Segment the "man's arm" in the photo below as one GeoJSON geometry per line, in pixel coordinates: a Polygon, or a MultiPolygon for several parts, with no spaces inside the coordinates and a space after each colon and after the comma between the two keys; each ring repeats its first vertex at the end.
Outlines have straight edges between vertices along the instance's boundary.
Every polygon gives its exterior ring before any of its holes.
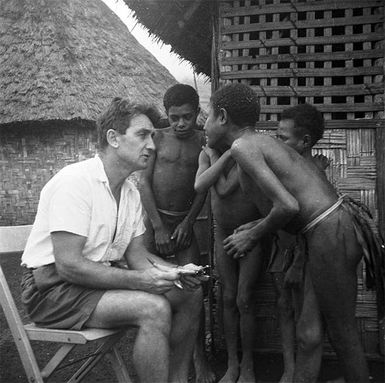
{"type": "Polygon", "coordinates": [[[162,294],[173,288],[175,280],[180,279],[177,270],[160,271],[152,267],[149,262],[147,267],[140,270],[135,270],[121,269],[107,266],[101,263],[91,261],[85,258],[82,254],[84,246],[86,241],[86,237],[63,231],[60,231],[51,233],[56,267],[59,275],[62,279],[71,283],[98,289],[118,289],[141,290],[156,294],[162,294]]]}
{"type": "MultiPolygon", "coordinates": [[[[249,142],[236,140],[230,152],[242,170],[249,176],[251,180],[263,193],[272,203],[272,208],[266,217],[256,223],[253,228],[236,233],[228,237],[224,242],[224,247],[227,253],[235,257],[242,256],[254,246],[263,235],[274,232],[280,228],[284,227],[299,210],[298,202],[282,184],[266,162],[261,147],[262,144],[259,145],[254,142],[249,142]]],[[[258,200],[256,204],[258,207],[258,200]]]]}
{"type": "Polygon", "coordinates": [[[148,166],[142,173],[139,189],[143,206],[150,220],[154,230],[155,244],[158,252],[165,255],[170,254],[173,250],[173,245],[171,239],[171,234],[164,225],[158,212],[155,201],[152,185],[152,181],[154,166],[156,158],[156,153],[154,152],[148,162],[148,166]]]}

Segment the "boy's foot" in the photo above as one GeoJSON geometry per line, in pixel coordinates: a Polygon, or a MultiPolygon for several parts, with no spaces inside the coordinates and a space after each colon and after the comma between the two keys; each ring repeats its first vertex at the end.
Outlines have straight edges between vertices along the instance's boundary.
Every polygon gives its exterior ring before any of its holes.
{"type": "Polygon", "coordinates": [[[195,378],[195,382],[198,383],[214,383],[216,379],[216,378],[215,374],[210,365],[207,359],[206,355],[201,355],[201,353],[199,353],[199,355],[194,352],[194,358],[195,378]]]}
{"type": "Polygon", "coordinates": [[[229,367],[225,374],[218,383],[235,383],[238,381],[239,373],[239,368],[238,366],[234,367],[229,367]]]}
{"type": "Polygon", "coordinates": [[[284,373],[281,378],[279,382],[280,383],[291,383],[293,382],[294,372],[284,372],[284,373]]]}

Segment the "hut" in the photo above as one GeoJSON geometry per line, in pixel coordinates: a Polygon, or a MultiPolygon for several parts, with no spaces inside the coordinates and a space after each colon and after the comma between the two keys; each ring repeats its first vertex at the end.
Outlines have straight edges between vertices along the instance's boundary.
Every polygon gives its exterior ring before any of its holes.
{"type": "MultiPolygon", "coordinates": [[[[124,0],[135,13],[136,17],[158,38],[172,45],[175,52],[192,62],[197,71],[210,75],[214,90],[223,83],[240,82],[250,84],[260,94],[261,108],[261,121],[256,128],[272,132],[277,126],[278,113],[286,107],[305,102],[313,104],[321,110],[326,121],[326,131],[324,137],[313,150],[317,153],[321,153],[332,159],[327,175],[337,189],[368,205],[378,225],[379,230],[385,238],[385,175],[384,46],[384,3],[380,0],[213,0],[209,1],[199,0],[190,1],[182,0],[124,0]]],[[[384,323],[377,320],[375,292],[366,290],[362,266],[358,272],[359,282],[357,317],[366,353],[375,357],[384,352],[384,323]]],[[[256,319],[259,330],[258,349],[277,351],[280,347],[274,304],[275,294],[267,276],[258,289],[258,315],[256,319]]]]}
{"type": "Polygon", "coordinates": [[[33,222],[41,188],[54,173],[67,164],[92,156],[95,152],[95,120],[100,112],[117,96],[133,98],[140,101],[153,103],[163,111],[162,100],[165,89],[177,82],[173,77],[131,34],[119,18],[101,0],[25,0],[19,1],[0,0],[0,113],[0,225],[29,224],[33,222]]]}

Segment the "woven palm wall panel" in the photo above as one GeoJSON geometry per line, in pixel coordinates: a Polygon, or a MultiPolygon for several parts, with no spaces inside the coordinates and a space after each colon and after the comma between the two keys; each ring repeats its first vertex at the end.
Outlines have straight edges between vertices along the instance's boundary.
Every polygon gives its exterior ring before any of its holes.
{"type": "MultiPolygon", "coordinates": [[[[219,84],[238,82],[250,84],[260,96],[261,114],[257,128],[273,135],[281,111],[289,107],[305,102],[315,105],[322,113],[327,123],[323,139],[314,147],[314,153],[324,154],[331,160],[327,172],[328,178],[337,189],[364,203],[370,208],[375,220],[383,225],[385,221],[384,151],[385,139],[384,128],[384,3],[380,0],[317,0],[245,0],[241,1],[219,1],[216,57],[219,69],[219,84]]],[[[382,336],[378,327],[375,292],[365,288],[365,273],[361,264],[358,274],[357,318],[362,340],[367,354],[378,355],[382,336]]],[[[275,306],[275,293],[269,276],[265,274],[257,290],[257,326],[260,328],[257,349],[280,350],[280,341],[275,306]]]]}

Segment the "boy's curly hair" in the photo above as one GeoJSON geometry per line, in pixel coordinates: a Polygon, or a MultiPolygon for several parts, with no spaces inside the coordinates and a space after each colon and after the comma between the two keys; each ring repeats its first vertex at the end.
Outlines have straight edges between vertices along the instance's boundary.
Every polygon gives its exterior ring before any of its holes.
{"type": "Polygon", "coordinates": [[[210,100],[215,115],[217,116],[222,108],[226,110],[233,123],[242,127],[250,125],[254,126],[259,119],[260,109],[259,99],[255,91],[249,85],[238,83],[226,85],[215,92],[212,96],[210,100]]]}
{"type": "Polygon", "coordinates": [[[109,129],[113,129],[121,134],[124,134],[128,127],[132,118],[141,114],[146,115],[151,121],[156,128],[161,116],[156,107],[150,104],[141,104],[132,102],[128,99],[117,97],[115,97],[104,113],[100,116],[96,122],[98,141],[98,146],[100,150],[105,149],[108,145],[106,134],[109,129]]]}
{"type": "Polygon", "coordinates": [[[198,94],[194,88],[189,85],[185,84],[176,84],[168,89],[165,94],[163,98],[163,103],[167,114],[171,106],[181,106],[185,104],[189,104],[195,109],[193,110],[198,110],[199,104],[199,98],[198,94]]]}
{"type": "Polygon", "coordinates": [[[301,132],[308,133],[311,137],[311,146],[318,142],[318,140],[322,138],[324,131],[324,121],[322,113],[315,107],[309,104],[304,103],[289,108],[283,111],[280,116],[280,120],[293,120],[295,125],[294,125],[296,129],[301,130],[301,132]]]}

